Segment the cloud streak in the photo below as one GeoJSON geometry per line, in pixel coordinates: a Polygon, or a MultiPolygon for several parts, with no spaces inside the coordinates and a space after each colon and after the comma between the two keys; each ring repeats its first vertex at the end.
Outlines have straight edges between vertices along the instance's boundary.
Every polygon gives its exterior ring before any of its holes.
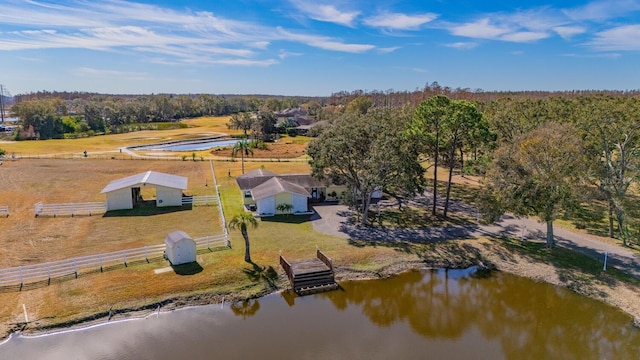
{"type": "Polygon", "coordinates": [[[438,15],[433,13],[427,13],[414,15],[410,15],[401,13],[394,13],[384,12],[372,17],[365,19],[364,23],[369,26],[387,29],[400,30],[417,30],[422,26],[436,19],[438,15]]]}

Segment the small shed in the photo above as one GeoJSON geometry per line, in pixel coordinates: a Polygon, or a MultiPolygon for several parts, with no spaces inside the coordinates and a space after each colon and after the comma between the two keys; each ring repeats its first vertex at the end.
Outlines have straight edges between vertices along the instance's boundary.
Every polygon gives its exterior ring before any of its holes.
{"type": "Polygon", "coordinates": [[[167,258],[172,265],[177,265],[189,263],[196,261],[196,242],[188,235],[185,232],[177,230],[167,235],[165,242],[165,251],[167,258]]]}

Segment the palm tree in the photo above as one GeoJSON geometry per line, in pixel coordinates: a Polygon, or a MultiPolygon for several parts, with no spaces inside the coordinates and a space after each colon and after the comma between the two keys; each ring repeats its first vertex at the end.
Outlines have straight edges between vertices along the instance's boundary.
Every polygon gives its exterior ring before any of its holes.
{"type": "Polygon", "coordinates": [[[276,206],[276,209],[281,212],[287,215],[293,210],[293,205],[286,203],[281,203],[276,206]]]}
{"type": "Polygon", "coordinates": [[[245,139],[244,139],[237,141],[232,150],[231,156],[235,159],[236,156],[239,151],[241,153],[242,169],[242,174],[244,174],[244,156],[249,154],[253,155],[253,149],[250,148],[250,142],[245,139]]]}
{"type": "Polygon", "coordinates": [[[252,215],[248,213],[239,213],[230,220],[228,225],[230,229],[240,230],[245,242],[245,261],[252,264],[253,263],[250,256],[250,244],[248,235],[247,230],[248,227],[256,228],[258,225],[257,219],[252,215]]]}

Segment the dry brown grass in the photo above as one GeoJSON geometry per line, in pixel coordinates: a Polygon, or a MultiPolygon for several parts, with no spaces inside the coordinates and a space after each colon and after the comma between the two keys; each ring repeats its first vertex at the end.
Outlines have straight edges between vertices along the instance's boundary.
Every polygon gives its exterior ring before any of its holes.
{"type": "MultiPolygon", "coordinates": [[[[65,217],[35,217],[33,208],[36,202],[60,203],[106,201],[105,195],[99,193],[110,181],[149,170],[185,176],[189,178],[189,188],[184,193],[195,195],[214,194],[211,170],[208,162],[154,161],[79,160],[22,160],[5,162],[0,169],[0,190],[2,194],[0,202],[10,207],[10,217],[0,219],[0,231],[2,235],[0,250],[0,267],[9,267],[79,256],[163,243],[165,234],[177,229],[183,230],[195,237],[217,234],[222,232],[217,207],[195,207],[191,210],[160,213],[152,216],[115,216],[111,213],[104,215],[65,217]]],[[[154,196],[152,188],[143,192],[143,196],[154,196]]]]}
{"type": "MultiPolygon", "coordinates": [[[[219,216],[216,207],[199,207],[189,210],[146,216],[110,216],[34,218],[33,203],[105,201],[99,192],[109,181],[148,170],[160,171],[189,177],[189,194],[212,194],[212,182],[209,162],[140,160],[134,161],[78,159],[74,160],[22,160],[5,163],[0,170],[0,203],[11,206],[10,218],[0,218],[0,268],[162,243],[167,233],[180,228],[195,237],[221,232],[219,216]]],[[[134,309],[181,296],[200,296],[204,294],[227,294],[228,298],[248,297],[260,292],[266,286],[249,278],[242,270],[250,267],[243,261],[244,247],[240,233],[231,232],[232,249],[199,253],[197,261],[202,270],[192,275],[180,275],[173,271],[155,274],[154,270],[169,266],[165,260],[112,269],[103,273],[81,274],[79,279],[54,280],[51,284],[28,285],[21,291],[0,288],[0,338],[23,322],[22,304],[26,305],[31,322],[29,328],[67,322],[110,310],[134,309]]],[[[364,270],[375,269],[402,258],[391,248],[360,248],[352,246],[345,240],[315,232],[307,220],[292,216],[260,222],[258,229],[250,231],[253,260],[262,266],[272,266],[278,270],[278,254],[281,249],[289,259],[312,257],[317,245],[333,258],[336,266],[351,266],[364,270]]],[[[230,217],[242,210],[240,193],[234,179],[241,174],[241,162],[214,162],[215,170],[226,214],[230,217]]],[[[309,164],[302,162],[270,162],[262,163],[245,163],[245,172],[262,167],[280,173],[300,173],[309,171],[309,164]]],[[[279,286],[287,286],[285,276],[280,276],[279,286]]]]}

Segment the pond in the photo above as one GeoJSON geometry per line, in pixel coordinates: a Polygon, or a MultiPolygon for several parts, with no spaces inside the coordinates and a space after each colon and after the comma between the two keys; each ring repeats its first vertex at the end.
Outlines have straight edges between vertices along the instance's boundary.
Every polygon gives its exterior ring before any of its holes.
{"type": "Polygon", "coordinates": [[[555,286],[497,272],[485,277],[471,277],[472,270],[431,271],[425,270],[406,273],[390,279],[341,283],[343,290],[303,297],[296,297],[286,292],[243,303],[195,307],[151,316],[146,319],[104,325],[83,330],[36,337],[15,336],[0,347],[0,359],[174,359],[179,358],[254,359],[479,359],[640,359],[640,330],[634,328],[630,317],[614,308],[555,286]]]}
{"type": "Polygon", "coordinates": [[[138,147],[137,150],[171,151],[196,151],[207,150],[212,148],[232,146],[236,144],[239,140],[235,139],[217,139],[215,140],[203,141],[185,142],[151,145],[142,147],[138,147]]]}

